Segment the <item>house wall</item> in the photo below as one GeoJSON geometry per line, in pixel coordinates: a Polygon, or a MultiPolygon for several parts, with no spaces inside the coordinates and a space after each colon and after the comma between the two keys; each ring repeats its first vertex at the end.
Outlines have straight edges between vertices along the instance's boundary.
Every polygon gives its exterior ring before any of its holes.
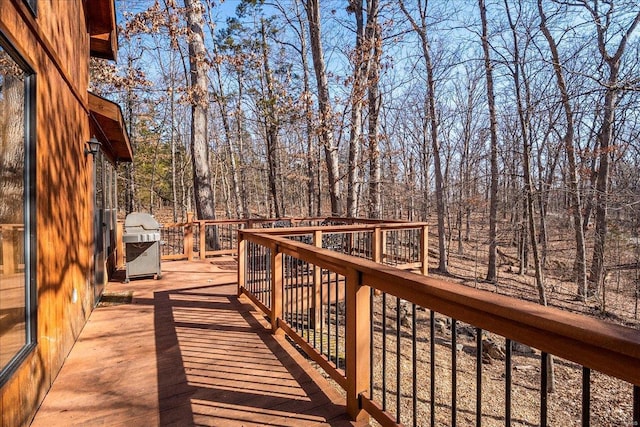
{"type": "Polygon", "coordinates": [[[62,365],[93,307],[92,276],[92,223],[93,209],[92,192],[92,156],[84,157],[84,144],[90,137],[87,100],[89,43],[82,1],[39,0],[36,18],[21,0],[0,0],[0,30],[36,72],[36,169],[37,297],[37,346],[0,390],[0,427],[10,427],[28,425],[62,365]]]}

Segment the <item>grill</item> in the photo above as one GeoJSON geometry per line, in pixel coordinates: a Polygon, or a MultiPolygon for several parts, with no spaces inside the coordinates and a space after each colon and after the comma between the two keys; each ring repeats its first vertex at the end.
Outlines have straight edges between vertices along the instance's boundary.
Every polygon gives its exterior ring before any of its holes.
{"type": "Polygon", "coordinates": [[[130,278],[150,276],[155,275],[157,279],[161,279],[160,235],[161,236],[159,224],[152,215],[145,213],[131,213],[125,218],[123,237],[123,243],[125,244],[126,262],[126,274],[125,283],[129,282],[130,278]]]}

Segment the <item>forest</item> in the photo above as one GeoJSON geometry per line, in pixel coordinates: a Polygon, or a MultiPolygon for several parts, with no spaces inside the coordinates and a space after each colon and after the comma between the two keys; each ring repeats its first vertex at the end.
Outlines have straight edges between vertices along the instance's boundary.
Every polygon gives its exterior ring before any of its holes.
{"type": "Polygon", "coordinates": [[[429,221],[438,272],[492,286],[508,275],[529,277],[525,296],[546,305],[552,289],[569,301],[590,302],[582,310],[618,317],[614,319],[637,327],[640,282],[640,9],[637,0],[226,0],[115,0],[119,13],[119,63],[92,60],[92,90],[122,105],[134,153],[134,163],[121,168],[120,206],[127,212],[148,210],[166,222],[181,222],[193,210],[199,219],[333,215],[429,221]],[[613,289],[617,299],[607,303],[606,288],[613,289]]]}

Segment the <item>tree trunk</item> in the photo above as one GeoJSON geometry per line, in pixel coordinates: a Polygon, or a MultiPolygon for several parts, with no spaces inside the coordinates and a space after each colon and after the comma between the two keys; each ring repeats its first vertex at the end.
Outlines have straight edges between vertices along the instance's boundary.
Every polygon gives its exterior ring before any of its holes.
{"type": "Polygon", "coordinates": [[[427,96],[425,102],[427,109],[427,117],[429,124],[430,136],[434,162],[437,218],[439,258],[438,271],[444,274],[448,273],[447,249],[446,226],[445,228],[444,182],[441,165],[440,147],[440,143],[438,139],[438,120],[435,99],[435,85],[434,68],[431,56],[430,44],[427,36],[426,13],[426,6],[420,9],[420,16],[421,20],[419,24],[407,10],[403,0],[400,0],[399,4],[403,12],[411,24],[413,29],[420,38],[423,57],[426,66],[427,74],[427,96]]]}
{"type": "Polygon", "coordinates": [[[353,78],[351,100],[351,117],[349,143],[349,152],[347,168],[347,203],[346,212],[348,217],[357,217],[357,204],[358,188],[361,179],[360,172],[360,166],[362,155],[362,113],[368,70],[370,62],[370,47],[368,42],[365,38],[365,30],[363,0],[349,0],[349,9],[355,15],[356,31],[356,40],[353,58],[353,78]]]}
{"type": "Polygon", "coordinates": [[[498,177],[499,172],[498,168],[497,153],[497,122],[495,108],[495,98],[493,84],[493,75],[489,49],[486,9],[484,0],[479,0],[479,4],[482,26],[482,43],[487,83],[487,98],[489,110],[491,147],[490,152],[491,174],[490,195],[489,200],[490,204],[489,211],[489,254],[487,275],[486,280],[493,283],[497,282],[497,228],[498,188],[499,184],[498,177]]]}
{"type": "Polygon", "coordinates": [[[369,113],[368,120],[369,173],[369,218],[382,218],[381,180],[382,170],[381,165],[378,126],[380,109],[379,74],[381,53],[381,39],[380,28],[378,22],[378,13],[379,9],[378,0],[369,0],[367,20],[368,21],[367,30],[370,34],[367,38],[372,45],[372,56],[370,60],[368,94],[369,113]]]}
{"type": "MultiPolygon", "coordinates": [[[[171,181],[173,205],[173,222],[178,223],[178,205],[177,186],[176,163],[175,124],[175,97],[174,90],[171,90],[170,107],[170,121],[171,125],[170,134],[171,164],[171,181]]],[[[172,71],[171,77],[172,79],[172,87],[174,87],[173,62],[171,63],[172,71]]]]}
{"type": "Polygon", "coordinates": [[[264,22],[262,20],[261,25],[262,62],[264,77],[263,98],[262,102],[263,106],[263,123],[265,128],[268,168],[268,178],[269,188],[273,201],[274,212],[277,219],[285,215],[282,196],[278,190],[278,179],[280,175],[278,158],[279,142],[279,118],[276,110],[277,104],[273,88],[273,79],[269,63],[269,55],[264,22]]]}
{"type": "Polygon", "coordinates": [[[331,214],[339,216],[342,214],[342,197],[339,176],[339,158],[338,147],[334,141],[333,130],[333,114],[330,101],[329,88],[323,49],[321,39],[319,0],[304,0],[308,21],[312,55],[317,84],[320,126],[318,131],[324,148],[327,168],[328,188],[330,196],[331,214]]]}
{"type": "Polygon", "coordinates": [[[546,24],[546,18],[542,6],[542,0],[537,0],[538,11],[541,19],[540,27],[549,45],[552,56],[552,63],[561,97],[562,104],[565,114],[567,128],[563,140],[569,165],[568,176],[572,215],[574,222],[574,229],[576,244],[576,259],[574,267],[576,275],[577,291],[580,296],[586,297],[587,291],[586,258],[586,254],[582,222],[581,201],[578,185],[578,179],[574,145],[573,141],[574,135],[574,122],[573,113],[568,93],[556,43],[546,24]]]}
{"type": "Polygon", "coordinates": [[[203,26],[203,7],[200,0],[185,0],[186,13],[187,17],[190,72],[191,119],[191,141],[190,145],[192,156],[195,205],[198,219],[215,219],[215,202],[211,179],[211,173],[209,160],[208,127],[208,86],[207,75],[208,69],[202,24],[203,26]]]}
{"type": "Polygon", "coordinates": [[[308,58],[308,51],[306,33],[304,28],[302,15],[298,9],[298,2],[294,2],[296,10],[296,14],[300,28],[300,52],[303,75],[303,98],[305,118],[305,132],[307,153],[306,154],[307,190],[307,213],[308,217],[312,217],[316,210],[314,207],[317,198],[316,179],[316,169],[315,167],[316,153],[315,141],[313,133],[313,119],[311,98],[310,81],[308,58]]]}
{"type": "Polygon", "coordinates": [[[611,55],[606,51],[607,27],[601,21],[598,10],[584,4],[589,11],[596,25],[599,51],[608,68],[609,74],[607,81],[604,85],[606,89],[603,110],[603,122],[598,135],[599,145],[599,165],[596,186],[596,202],[594,247],[592,263],[590,271],[592,285],[590,291],[596,292],[599,287],[603,287],[605,278],[604,257],[606,248],[609,177],[609,163],[611,152],[613,129],[619,90],[619,77],[621,61],[628,40],[640,22],[640,13],[639,11],[621,38],[615,53],[611,55]]]}
{"type": "Polygon", "coordinates": [[[241,218],[245,217],[242,204],[240,190],[240,182],[236,158],[236,149],[234,146],[233,138],[229,121],[229,115],[227,105],[227,99],[225,95],[219,61],[213,61],[216,78],[217,88],[216,100],[220,109],[220,113],[224,132],[225,146],[227,156],[229,160],[230,173],[231,177],[232,197],[234,204],[234,210],[237,218],[241,218]]]}
{"type": "MultiPolygon", "coordinates": [[[[24,103],[25,84],[20,71],[11,61],[2,75],[3,79],[0,89],[0,126],[0,170],[2,174],[0,181],[0,224],[8,224],[23,223],[24,219],[23,202],[25,193],[24,180],[25,147],[24,134],[25,118],[24,103]]],[[[0,59],[12,60],[7,56],[1,55],[0,59]]]]}
{"type": "MultiPolygon", "coordinates": [[[[238,146],[239,159],[244,159],[244,116],[242,108],[244,81],[242,71],[238,70],[237,74],[238,88],[238,98],[236,108],[236,127],[238,146]]],[[[241,160],[239,169],[240,179],[240,195],[242,202],[242,209],[245,218],[250,218],[251,214],[249,204],[249,194],[247,188],[247,179],[245,171],[245,165],[244,160],[241,160]]]]}

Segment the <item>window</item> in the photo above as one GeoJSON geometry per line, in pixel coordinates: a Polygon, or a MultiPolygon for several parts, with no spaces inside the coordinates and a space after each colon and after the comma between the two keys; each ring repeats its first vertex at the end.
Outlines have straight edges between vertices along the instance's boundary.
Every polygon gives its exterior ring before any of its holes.
{"type": "Polygon", "coordinates": [[[34,94],[35,76],[27,65],[10,46],[0,32],[0,385],[4,383],[22,360],[35,344],[35,232],[35,189],[34,168],[35,160],[33,119],[35,114],[33,98],[34,94]]]}
{"type": "Polygon", "coordinates": [[[34,15],[37,15],[37,0],[24,0],[27,5],[34,15]]]}

